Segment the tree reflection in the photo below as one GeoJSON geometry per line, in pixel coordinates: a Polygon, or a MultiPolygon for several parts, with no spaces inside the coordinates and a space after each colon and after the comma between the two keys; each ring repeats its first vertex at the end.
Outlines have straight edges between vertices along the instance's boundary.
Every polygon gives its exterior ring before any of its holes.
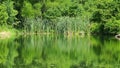
{"type": "Polygon", "coordinates": [[[16,39],[2,40],[0,40],[0,67],[5,68],[26,68],[98,68],[105,67],[103,68],[115,67],[119,67],[120,59],[120,42],[112,38],[102,38],[102,41],[100,38],[102,37],[86,37],[80,38],[82,37],[73,37],[69,38],[61,36],[36,36],[32,35],[34,36],[22,36],[16,39]]]}

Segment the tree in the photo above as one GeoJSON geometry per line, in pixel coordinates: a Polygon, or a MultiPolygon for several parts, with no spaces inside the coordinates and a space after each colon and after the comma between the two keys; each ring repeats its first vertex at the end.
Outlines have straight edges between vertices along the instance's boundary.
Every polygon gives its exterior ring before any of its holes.
{"type": "Polygon", "coordinates": [[[6,8],[5,4],[0,4],[0,25],[8,24],[7,23],[7,21],[9,17],[7,11],[7,6],[6,8]]]}
{"type": "Polygon", "coordinates": [[[10,0],[8,0],[4,2],[7,8],[7,12],[9,17],[8,18],[8,22],[7,20],[8,24],[12,24],[15,23],[16,16],[18,12],[14,9],[14,5],[13,4],[14,2],[10,0]]]}

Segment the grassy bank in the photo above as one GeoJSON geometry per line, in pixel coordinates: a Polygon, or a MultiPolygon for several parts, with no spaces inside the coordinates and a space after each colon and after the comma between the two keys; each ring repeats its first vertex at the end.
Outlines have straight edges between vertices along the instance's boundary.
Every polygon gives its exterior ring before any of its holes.
{"type": "Polygon", "coordinates": [[[10,26],[0,26],[0,39],[4,39],[16,37],[18,35],[19,31],[14,28],[10,26]]]}

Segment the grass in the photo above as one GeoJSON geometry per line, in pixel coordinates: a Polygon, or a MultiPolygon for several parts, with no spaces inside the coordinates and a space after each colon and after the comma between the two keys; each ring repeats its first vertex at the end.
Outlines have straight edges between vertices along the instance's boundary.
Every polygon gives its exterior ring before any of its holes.
{"type": "Polygon", "coordinates": [[[59,18],[51,19],[42,19],[44,20],[37,18],[39,19],[29,19],[24,22],[24,27],[22,29],[24,30],[19,31],[11,26],[7,25],[4,25],[0,26],[0,38],[5,38],[16,37],[18,33],[19,34],[23,34],[21,35],[26,34],[28,35],[31,34],[29,35],[34,34],[46,34],[44,35],[49,34],[64,34],[65,36],[69,35],[67,36],[72,36],[77,35],[84,36],[84,35],[89,33],[89,20],[86,20],[86,18],[78,17],[57,17],[59,18]]]}
{"type": "Polygon", "coordinates": [[[2,25],[4,26],[0,26],[0,39],[12,38],[17,36],[19,32],[19,31],[10,26],[6,25],[2,25]]]}
{"type": "Polygon", "coordinates": [[[77,34],[77,35],[82,32],[87,33],[89,33],[89,23],[90,25],[89,20],[86,20],[86,18],[78,17],[57,17],[59,18],[51,19],[43,19],[43,20],[39,18],[35,19],[37,20],[33,19],[29,19],[24,22],[24,26],[25,26],[23,29],[24,32],[27,33],[31,33],[29,34],[34,33],[39,33],[37,34],[41,33],[45,33],[48,34],[52,33],[53,35],[53,33],[58,34],[70,34],[68,33],[73,34],[77,34]]]}

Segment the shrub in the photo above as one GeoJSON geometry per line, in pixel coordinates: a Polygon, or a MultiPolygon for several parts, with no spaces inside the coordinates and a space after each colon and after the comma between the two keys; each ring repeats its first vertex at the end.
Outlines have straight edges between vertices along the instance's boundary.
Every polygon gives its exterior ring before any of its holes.
{"type": "Polygon", "coordinates": [[[104,28],[105,32],[106,33],[113,34],[117,34],[120,30],[120,20],[117,20],[113,21],[109,21],[106,23],[104,28]]]}
{"type": "Polygon", "coordinates": [[[90,27],[91,34],[92,33],[100,33],[100,26],[102,26],[98,23],[92,23],[90,27]]]}

